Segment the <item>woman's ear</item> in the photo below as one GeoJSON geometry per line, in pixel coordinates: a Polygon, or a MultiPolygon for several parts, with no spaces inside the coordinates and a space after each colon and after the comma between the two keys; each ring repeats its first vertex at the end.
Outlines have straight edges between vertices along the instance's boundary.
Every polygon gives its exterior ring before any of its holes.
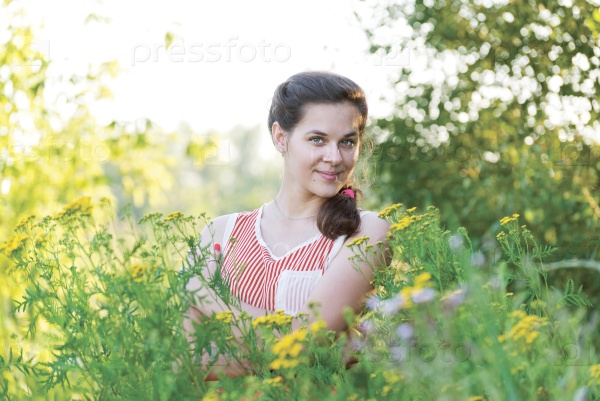
{"type": "Polygon", "coordinates": [[[287,136],[285,132],[281,127],[278,122],[274,122],[272,126],[272,130],[271,134],[272,136],[272,140],[277,150],[281,153],[285,153],[286,149],[286,142],[287,136]]]}

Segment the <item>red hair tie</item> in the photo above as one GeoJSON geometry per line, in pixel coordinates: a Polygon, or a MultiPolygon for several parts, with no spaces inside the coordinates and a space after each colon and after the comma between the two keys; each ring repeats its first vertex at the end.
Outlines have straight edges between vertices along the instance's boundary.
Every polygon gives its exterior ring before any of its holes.
{"type": "Polygon", "coordinates": [[[345,189],[339,193],[344,194],[345,194],[349,196],[354,199],[355,198],[355,194],[353,190],[349,188],[347,189],[345,189]]]}

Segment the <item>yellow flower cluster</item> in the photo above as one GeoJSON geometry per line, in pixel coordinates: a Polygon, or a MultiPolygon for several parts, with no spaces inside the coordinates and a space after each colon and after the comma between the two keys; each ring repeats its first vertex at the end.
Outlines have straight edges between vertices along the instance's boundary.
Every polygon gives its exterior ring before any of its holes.
{"type": "Polygon", "coordinates": [[[29,236],[23,234],[19,234],[10,238],[5,242],[0,245],[0,252],[3,252],[6,256],[11,257],[13,253],[21,249],[25,244],[29,236]]]}
{"type": "Polygon", "coordinates": [[[268,385],[276,385],[280,383],[282,383],[283,379],[281,376],[275,376],[277,377],[269,378],[266,379],[262,382],[268,385]]]}
{"type": "Polygon", "coordinates": [[[184,214],[181,212],[173,212],[175,213],[171,213],[164,219],[167,223],[169,221],[182,219],[184,218],[184,214]]]}
{"type": "Polygon", "coordinates": [[[391,385],[392,385],[404,379],[404,378],[403,374],[396,372],[398,371],[391,370],[387,370],[383,372],[383,376],[387,383],[391,385]]]}
{"type": "Polygon", "coordinates": [[[269,365],[271,369],[291,368],[296,366],[301,362],[301,358],[298,357],[302,351],[302,342],[307,338],[307,331],[300,329],[292,333],[284,336],[272,347],[272,351],[277,354],[277,358],[269,365]]]}
{"type": "Polygon", "coordinates": [[[413,297],[419,294],[424,290],[432,287],[431,278],[431,273],[425,272],[418,275],[414,280],[413,286],[406,287],[401,290],[400,293],[403,297],[405,302],[403,305],[404,308],[410,308],[413,304],[413,297]]]}
{"type": "Polygon", "coordinates": [[[89,216],[93,208],[90,197],[82,197],[68,204],[64,207],[63,211],[56,215],[54,219],[58,220],[66,217],[73,216],[77,214],[84,216],[89,216]]]}
{"type": "Polygon", "coordinates": [[[146,264],[133,264],[131,267],[131,273],[135,282],[140,282],[143,280],[143,276],[149,269],[150,271],[150,266],[146,264]]]}
{"type": "Polygon", "coordinates": [[[379,218],[383,218],[388,216],[393,212],[398,209],[402,207],[404,205],[401,203],[397,203],[379,212],[378,216],[379,218]]]}
{"type": "Polygon", "coordinates": [[[311,331],[315,333],[323,329],[326,329],[327,325],[325,321],[323,320],[318,320],[314,322],[313,322],[311,326],[311,331]]]}
{"type": "Polygon", "coordinates": [[[29,216],[22,218],[16,226],[15,229],[24,228],[29,224],[29,222],[35,218],[35,215],[29,215],[29,216]]]}
{"type": "MultiPolygon", "coordinates": [[[[423,218],[422,214],[421,216],[407,216],[403,217],[400,221],[391,225],[390,228],[391,231],[401,231],[405,229],[409,226],[415,221],[419,221],[423,218]]],[[[413,209],[409,209],[409,210],[413,210],[414,208],[413,209]]]]}
{"type": "Polygon", "coordinates": [[[284,314],[284,310],[277,310],[275,314],[263,316],[253,319],[252,324],[253,328],[263,325],[267,327],[271,327],[273,325],[282,326],[291,323],[292,316],[284,314]]]}
{"type": "Polygon", "coordinates": [[[519,320],[510,330],[507,335],[503,334],[498,337],[498,342],[503,342],[509,339],[516,342],[523,338],[526,344],[530,344],[538,337],[540,332],[537,330],[548,323],[547,318],[533,315],[527,315],[523,310],[516,310],[509,315],[519,320]]]}
{"type": "Polygon", "coordinates": [[[501,219],[500,222],[501,225],[505,225],[513,221],[516,221],[517,219],[520,215],[518,214],[513,214],[511,218],[507,216],[501,219]]]}
{"type": "Polygon", "coordinates": [[[469,397],[468,401],[486,401],[486,398],[482,396],[473,396],[469,397]]]}
{"type": "Polygon", "coordinates": [[[230,311],[219,312],[221,313],[216,314],[215,318],[220,321],[224,322],[226,324],[230,324],[233,318],[233,311],[229,310],[230,311]]]}
{"type": "Polygon", "coordinates": [[[361,244],[369,239],[369,236],[364,236],[355,239],[348,244],[347,247],[360,246],[361,244]]]}
{"type": "Polygon", "coordinates": [[[527,366],[528,365],[524,362],[521,363],[515,367],[511,368],[511,374],[515,375],[520,372],[525,371],[525,369],[527,366]]]}
{"type": "Polygon", "coordinates": [[[589,384],[590,386],[595,385],[600,385],[600,364],[596,364],[591,366],[590,366],[589,370],[590,378],[589,384]]]}
{"type": "Polygon", "coordinates": [[[421,288],[430,286],[431,274],[427,272],[423,273],[422,273],[414,279],[415,283],[414,287],[417,288],[421,288]]]}
{"type": "Polygon", "coordinates": [[[112,205],[112,201],[107,197],[101,197],[99,200],[100,205],[105,206],[110,206],[112,205]]]}

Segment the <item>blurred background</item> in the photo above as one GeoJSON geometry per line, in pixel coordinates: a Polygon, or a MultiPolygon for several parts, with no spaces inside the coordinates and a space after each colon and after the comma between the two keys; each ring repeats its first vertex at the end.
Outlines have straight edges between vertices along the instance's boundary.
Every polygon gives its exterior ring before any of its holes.
{"type": "MultiPolygon", "coordinates": [[[[553,269],[551,280],[562,280],[571,274],[589,295],[600,287],[600,276],[588,267],[598,267],[600,244],[600,133],[598,92],[600,88],[599,1],[566,0],[541,2],[471,1],[366,1],[350,0],[290,2],[262,1],[165,2],[68,0],[45,1],[3,0],[0,11],[0,242],[8,238],[19,220],[31,214],[41,217],[59,212],[64,204],[82,196],[109,197],[117,207],[130,204],[136,217],[152,212],[218,215],[255,208],[271,200],[278,191],[282,169],[281,157],[272,146],[266,124],[268,105],[275,87],[297,71],[328,70],[350,77],[366,90],[371,114],[368,131],[374,149],[364,155],[360,169],[366,196],[363,208],[377,211],[399,201],[407,207],[437,206],[448,229],[466,226],[474,246],[490,265],[500,253],[496,239],[501,217],[518,213],[539,242],[558,248],[545,262],[553,269]]],[[[6,296],[16,290],[4,272],[9,260],[0,255],[0,290],[6,296]]]]}

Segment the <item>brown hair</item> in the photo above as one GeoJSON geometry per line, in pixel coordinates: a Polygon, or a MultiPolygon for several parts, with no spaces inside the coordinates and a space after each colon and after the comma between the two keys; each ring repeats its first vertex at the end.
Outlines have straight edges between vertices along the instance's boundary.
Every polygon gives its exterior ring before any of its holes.
{"type": "MultiPolygon", "coordinates": [[[[284,131],[291,132],[304,116],[306,104],[333,104],[347,102],[355,106],[360,114],[358,132],[361,144],[368,114],[368,109],[364,92],[356,83],[349,79],[340,75],[328,72],[311,71],[295,74],[277,87],[273,96],[268,117],[268,127],[270,133],[274,123],[278,122],[284,131]]],[[[358,196],[363,196],[358,186],[358,181],[353,176],[349,183],[339,190],[350,188],[355,192],[355,198],[340,193],[328,199],[322,204],[317,217],[317,227],[323,235],[333,240],[342,235],[351,236],[358,231],[360,224],[360,215],[357,209],[358,196]]]]}

